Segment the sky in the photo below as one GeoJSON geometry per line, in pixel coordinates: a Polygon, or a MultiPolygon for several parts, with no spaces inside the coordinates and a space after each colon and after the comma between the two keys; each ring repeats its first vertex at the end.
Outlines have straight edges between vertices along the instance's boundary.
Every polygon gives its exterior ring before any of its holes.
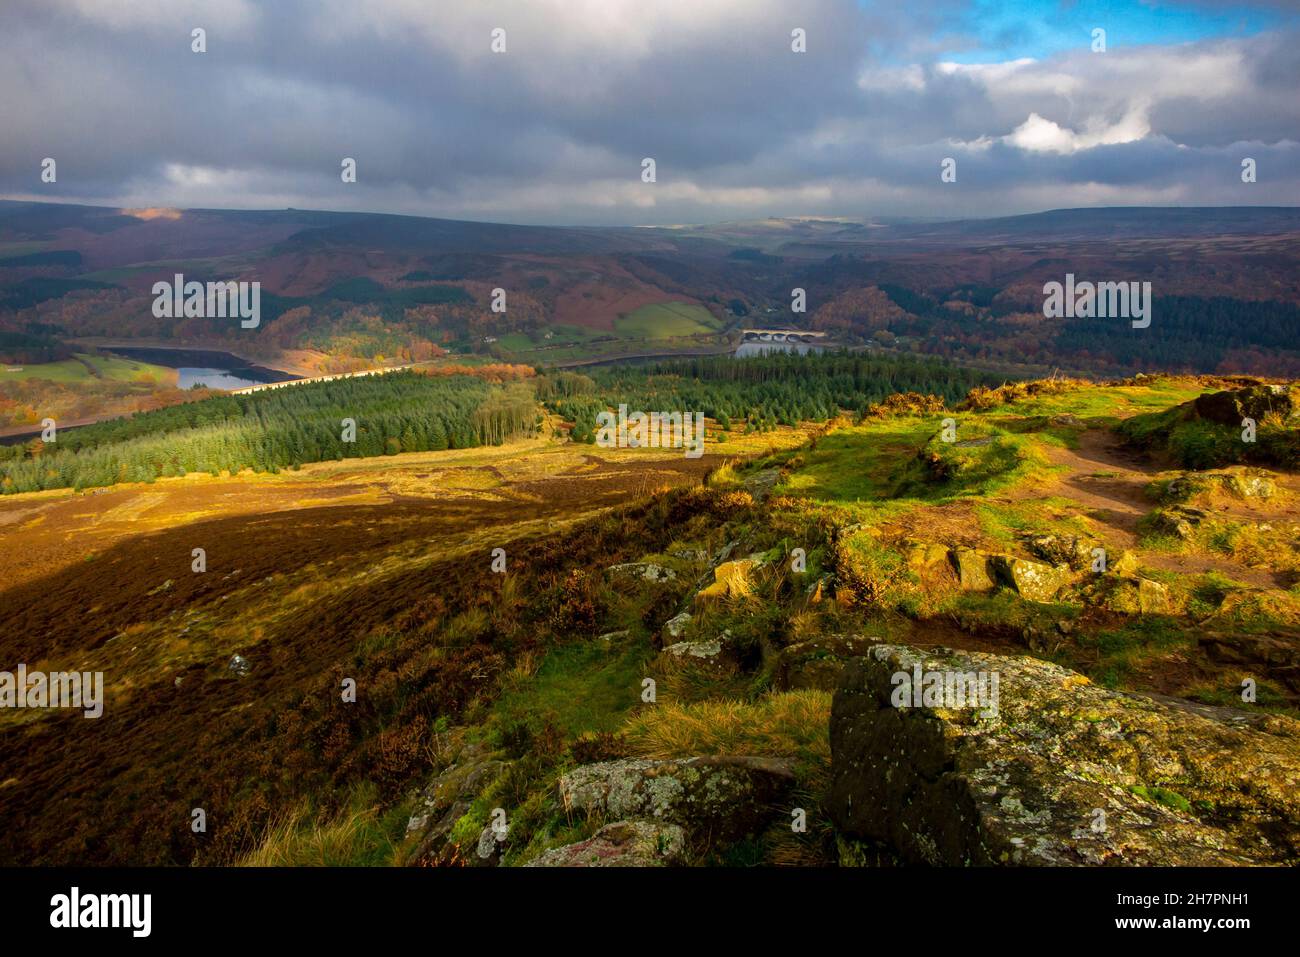
{"type": "Polygon", "coordinates": [[[1070,207],[1125,205],[1300,205],[1300,0],[889,0],[119,0],[2,0],[0,33],[0,197],[139,207],[301,208],[378,211],[474,220],[543,224],[668,225],[800,216],[855,219],[979,217],[1070,207]],[[343,159],[356,160],[356,182],[343,182],[343,159]],[[42,181],[44,159],[55,159],[56,182],[42,181]],[[206,31],[206,53],[192,50],[195,28],[206,31]],[[1242,182],[1242,162],[1254,160],[1255,182],[1242,182]],[[504,52],[493,51],[493,30],[504,31],[504,52]],[[642,178],[646,158],[654,159],[655,182],[642,178]],[[796,29],[806,37],[804,53],[792,50],[796,29]]]}

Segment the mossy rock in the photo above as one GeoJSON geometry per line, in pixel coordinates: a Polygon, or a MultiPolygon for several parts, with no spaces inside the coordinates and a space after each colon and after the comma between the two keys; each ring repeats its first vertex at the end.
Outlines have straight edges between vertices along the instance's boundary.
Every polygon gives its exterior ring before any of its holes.
{"type": "Polygon", "coordinates": [[[1210,866],[1299,863],[1300,855],[1300,722],[1276,717],[1251,725],[1216,720],[1175,704],[1097,687],[1076,672],[1033,658],[881,644],[846,666],[831,709],[832,778],[827,809],[841,836],[884,844],[904,863],[946,866],[991,865],[1056,865],[1210,866]],[[999,675],[995,708],[895,707],[898,674],[911,677],[918,668],[922,673],[999,675]]]}
{"type": "Polygon", "coordinates": [[[685,851],[685,837],[683,829],[676,825],[655,824],[639,821],[621,821],[603,826],[589,839],[549,850],[523,866],[530,867],[655,867],[681,864],[685,851]]]}
{"type": "Polygon", "coordinates": [[[994,587],[994,582],[989,566],[990,556],[986,553],[970,549],[952,549],[949,553],[949,558],[956,572],[961,589],[967,591],[988,591],[994,587]]]}
{"type": "Polygon", "coordinates": [[[1071,578],[1068,566],[1056,567],[1042,563],[996,554],[989,559],[989,566],[998,582],[1012,589],[1023,598],[1031,601],[1044,602],[1052,601],[1071,578]]]}
{"type": "Polygon", "coordinates": [[[740,837],[754,832],[773,815],[773,803],[783,797],[796,782],[791,763],[783,760],[743,756],[708,756],[669,760],[629,759],[582,766],[560,777],[559,797],[566,810],[600,814],[606,818],[635,819],[677,824],[691,831],[716,837],[740,837]]]}

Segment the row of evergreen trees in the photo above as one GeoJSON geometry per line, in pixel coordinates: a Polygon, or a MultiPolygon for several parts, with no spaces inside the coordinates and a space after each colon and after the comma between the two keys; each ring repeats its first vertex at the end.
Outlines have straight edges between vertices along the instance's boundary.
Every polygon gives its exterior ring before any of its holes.
{"type": "Polygon", "coordinates": [[[962,398],[976,385],[1000,385],[1000,377],[929,358],[842,352],[804,355],[778,354],[735,359],[728,356],[704,357],[596,369],[585,376],[568,375],[564,383],[540,381],[538,392],[551,410],[574,422],[573,438],[578,441],[592,441],[597,413],[626,403],[630,411],[691,411],[715,420],[725,429],[742,426],[746,431],[766,431],[778,425],[793,426],[806,421],[824,421],[842,412],[859,413],[893,393],[911,391],[940,396],[951,402],[962,398]]]}
{"type": "Polygon", "coordinates": [[[757,431],[828,419],[843,411],[858,412],[896,392],[916,391],[959,400],[974,386],[996,384],[991,376],[934,359],[843,353],[804,356],[769,355],[739,360],[728,357],[706,357],[610,367],[583,374],[562,372],[496,387],[472,376],[433,377],[410,371],[291,386],[243,395],[226,395],[64,432],[51,444],[34,441],[25,445],[0,448],[0,491],[13,493],[64,487],[87,488],[202,472],[275,471],[317,461],[498,444],[536,429],[539,397],[555,412],[575,422],[574,439],[593,441],[597,413],[626,404],[630,411],[690,412],[712,418],[724,428],[757,431]]]}
{"type": "Polygon", "coordinates": [[[316,461],[497,444],[535,429],[537,416],[532,392],[524,382],[496,388],[470,376],[432,377],[410,371],[292,386],[244,395],[222,396],[65,432],[52,445],[37,441],[0,450],[0,491],[11,493],[63,487],[88,488],[200,472],[277,471],[316,461]]]}

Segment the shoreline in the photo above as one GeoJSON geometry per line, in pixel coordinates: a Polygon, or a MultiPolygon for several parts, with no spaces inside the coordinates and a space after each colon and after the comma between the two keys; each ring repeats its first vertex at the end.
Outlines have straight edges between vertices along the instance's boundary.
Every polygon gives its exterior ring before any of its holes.
{"type": "Polygon", "coordinates": [[[147,349],[180,352],[221,352],[241,360],[251,366],[259,366],[268,370],[298,377],[308,377],[320,373],[308,366],[283,357],[273,359],[251,356],[225,343],[203,343],[199,341],[181,344],[174,340],[142,339],[127,339],[107,337],[77,337],[63,340],[71,345],[78,345],[110,351],[117,349],[147,349]]]}

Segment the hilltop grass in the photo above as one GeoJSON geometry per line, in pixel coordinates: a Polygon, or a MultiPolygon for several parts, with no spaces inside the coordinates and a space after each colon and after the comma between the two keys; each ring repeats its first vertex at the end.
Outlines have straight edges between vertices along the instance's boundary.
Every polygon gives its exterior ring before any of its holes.
{"type": "Polygon", "coordinates": [[[820,439],[815,448],[805,453],[803,466],[778,485],[777,492],[782,495],[806,497],[818,503],[875,503],[892,497],[896,461],[910,451],[914,453],[938,427],[938,420],[899,418],[866,425],[840,429],[820,439]]]}
{"type": "Polygon", "coordinates": [[[803,455],[804,465],[778,485],[779,494],[806,497],[827,505],[869,503],[879,508],[892,500],[907,499],[938,504],[966,497],[981,497],[1046,475],[1050,468],[1037,436],[1010,432],[962,417],[956,418],[956,441],[946,443],[940,437],[941,419],[900,417],[837,430],[821,439],[815,448],[803,455]]]}
{"type": "Polygon", "coordinates": [[[1073,416],[1092,426],[1109,426],[1136,414],[1163,410],[1196,397],[1206,390],[1193,380],[1171,377],[1153,377],[1139,385],[1098,385],[1080,380],[1040,380],[1035,383],[1018,383],[1000,390],[975,390],[961,408],[975,410],[996,409],[1001,413],[1030,417],[1073,416]],[[1032,386],[1038,386],[1041,391],[1029,392],[1032,386]]]}

